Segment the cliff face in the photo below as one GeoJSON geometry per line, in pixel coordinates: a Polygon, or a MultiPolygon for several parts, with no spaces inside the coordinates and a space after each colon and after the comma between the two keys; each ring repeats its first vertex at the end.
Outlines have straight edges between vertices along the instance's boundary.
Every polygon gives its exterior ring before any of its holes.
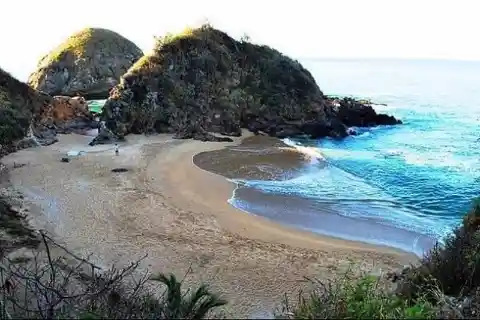
{"type": "Polygon", "coordinates": [[[74,34],[40,60],[37,70],[30,75],[28,83],[35,89],[43,91],[51,95],[61,95],[72,96],[79,93],[89,99],[102,99],[108,97],[109,90],[119,82],[119,78],[143,55],[142,51],[132,42],[120,35],[110,30],[94,28],[88,28],[74,34]]]}
{"type": "Polygon", "coordinates": [[[16,79],[0,68],[0,155],[26,147],[51,144],[57,141],[56,134],[74,132],[97,127],[94,117],[88,110],[86,102],[83,98],[74,98],[58,96],[52,97],[47,94],[33,89],[26,84],[16,79]]]}
{"type": "Polygon", "coordinates": [[[282,137],[306,134],[316,137],[327,136],[343,136],[347,134],[346,126],[338,116],[339,112],[347,110],[344,102],[338,109],[333,100],[324,96],[310,73],[299,63],[268,47],[234,40],[226,34],[209,26],[196,29],[188,29],[183,34],[159,39],[152,53],[140,59],[122,76],[120,84],[113,89],[104,107],[102,118],[109,130],[119,137],[132,133],[165,132],[174,133],[177,138],[192,138],[202,140],[225,140],[210,133],[219,133],[229,136],[239,136],[241,127],[256,132],[262,131],[273,136],[282,137]]]}
{"type": "Polygon", "coordinates": [[[31,88],[26,84],[17,80],[4,70],[0,69],[0,150],[6,151],[12,148],[14,143],[26,136],[32,119],[34,114],[40,112],[44,107],[50,103],[51,97],[46,94],[37,91],[31,88]]]}

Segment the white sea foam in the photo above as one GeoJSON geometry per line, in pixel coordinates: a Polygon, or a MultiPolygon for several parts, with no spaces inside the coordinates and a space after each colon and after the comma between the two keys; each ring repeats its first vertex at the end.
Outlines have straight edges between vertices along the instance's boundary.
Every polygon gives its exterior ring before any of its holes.
{"type": "Polygon", "coordinates": [[[302,154],[307,158],[313,163],[317,163],[319,161],[324,161],[326,160],[324,156],[321,152],[319,148],[313,147],[303,146],[300,144],[288,138],[281,140],[288,146],[293,148],[297,151],[302,154]]]}

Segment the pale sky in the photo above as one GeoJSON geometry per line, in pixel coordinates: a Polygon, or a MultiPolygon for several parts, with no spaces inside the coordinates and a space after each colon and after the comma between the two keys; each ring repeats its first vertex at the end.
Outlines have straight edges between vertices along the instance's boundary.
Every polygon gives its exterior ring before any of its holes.
{"type": "Polygon", "coordinates": [[[313,57],[354,58],[400,58],[480,60],[480,0],[303,0],[287,1],[247,0],[242,1],[214,0],[138,0],[134,1],[88,0],[75,1],[61,0],[12,0],[2,2],[2,18],[0,22],[0,38],[2,42],[0,53],[0,66],[22,80],[26,80],[30,72],[35,69],[38,59],[74,32],[86,27],[102,27],[118,32],[132,41],[146,52],[152,47],[153,37],[180,30],[186,26],[198,24],[206,19],[216,27],[238,38],[244,33],[248,34],[253,42],[267,44],[295,58],[313,57]]]}

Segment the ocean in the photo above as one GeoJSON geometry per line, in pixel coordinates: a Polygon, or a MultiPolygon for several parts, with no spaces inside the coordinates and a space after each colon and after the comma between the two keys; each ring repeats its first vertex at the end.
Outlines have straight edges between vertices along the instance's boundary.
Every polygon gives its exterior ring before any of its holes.
{"type": "MultiPolygon", "coordinates": [[[[283,140],[286,144],[295,148],[311,160],[293,174],[286,169],[284,177],[273,180],[232,179],[238,186],[229,202],[239,209],[299,228],[341,238],[395,247],[422,255],[437,241],[442,241],[461,221],[462,217],[470,208],[474,198],[480,196],[480,92],[478,88],[479,62],[387,60],[306,60],[301,62],[310,71],[325,94],[370,99],[376,104],[375,109],[395,116],[403,121],[404,125],[359,129],[360,134],[338,141],[332,139],[312,140],[283,140]]],[[[279,171],[279,168],[271,167],[267,170],[279,171]]]]}

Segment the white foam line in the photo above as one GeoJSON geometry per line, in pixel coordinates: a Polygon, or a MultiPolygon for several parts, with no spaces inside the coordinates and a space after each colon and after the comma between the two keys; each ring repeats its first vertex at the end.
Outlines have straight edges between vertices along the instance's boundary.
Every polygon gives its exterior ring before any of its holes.
{"type": "Polygon", "coordinates": [[[299,144],[288,138],[282,140],[286,145],[295,149],[302,154],[310,158],[314,162],[319,160],[326,161],[326,159],[319,149],[315,147],[309,147],[303,146],[299,144]]]}

